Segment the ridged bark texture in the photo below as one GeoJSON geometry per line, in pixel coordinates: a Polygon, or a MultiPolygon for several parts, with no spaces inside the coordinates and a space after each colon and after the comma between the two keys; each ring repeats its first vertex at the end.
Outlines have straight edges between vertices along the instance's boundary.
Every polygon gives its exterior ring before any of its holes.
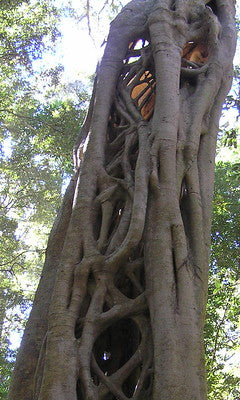
{"type": "Polygon", "coordinates": [[[206,386],[204,364],[203,330],[207,288],[215,146],[222,104],[231,84],[233,58],[235,47],[234,1],[230,0],[134,0],[127,5],[112,23],[103,59],[98,69],[89,113],[75,149],[76,172],[58,220],[50,237],[46,264],[18,358],[9,399],[14,400],[152,400],[206,400],[206,386]],[[87,136],[89,141],[82,163],[79,159],[79,149],[87,136]]]}

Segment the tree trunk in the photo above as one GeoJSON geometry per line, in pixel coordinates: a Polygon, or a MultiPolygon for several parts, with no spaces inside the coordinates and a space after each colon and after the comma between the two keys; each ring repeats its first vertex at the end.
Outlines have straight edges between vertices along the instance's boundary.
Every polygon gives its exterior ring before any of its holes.
{"type": "Polygon", "coordinates": [[[236,42],[233,0],[132,0],[112,23],[104,55],[97,74],[90,110],[80,138],[89,136],[88,145],[81,168],[77,164],[77,171],[65,198],[61,213],[50,237],[45,267],[17,361],[9,399],[14,400],[138,400],[206,400],[206,385],[204,365],[203,329],[207,289],[215,147],[222,104],[231,85],[232,63],[236,42]]]}

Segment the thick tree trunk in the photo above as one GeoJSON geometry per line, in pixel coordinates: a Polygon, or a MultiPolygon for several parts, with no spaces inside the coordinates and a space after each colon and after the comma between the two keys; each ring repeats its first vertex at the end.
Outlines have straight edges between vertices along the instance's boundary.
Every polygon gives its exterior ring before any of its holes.
{"type": "Polygon", "coordinates": [[[46,264],[18,358],[9,399],[14,400],[137,400],[141,399],[164,400],[206,400],[206,386],[204,364],[203,331],[207,286],[215,150],[218,125],[222,104],[231,84],[232,62],[235,46],[234,5],[232,0],[134,0],[126,6],[112,24],[103,59],[99,68],[89,114],[81,136],[89,135],[89,141],[82,165],[77,171],[65,200],[60,217],[50,237],[46,264]]]}

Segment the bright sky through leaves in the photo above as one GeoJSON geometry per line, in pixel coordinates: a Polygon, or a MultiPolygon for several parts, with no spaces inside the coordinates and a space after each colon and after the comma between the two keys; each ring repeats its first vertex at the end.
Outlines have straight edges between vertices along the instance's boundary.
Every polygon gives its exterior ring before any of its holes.
{"type": "MultiPolygon", "coordinates": [[[[38,66],[45,65],[48,69],[59,63],[64,66],[64,80],[69,81],[73,81],[80,78],[84,80],[84,77],[94,74],[98,60],[102,57],[104,46],[103,44],[108,35],[110,19],[105,15],[102,12],[99,17],[99,21],[97,24],[97,19],[96,17],[90,21],[91,25],[91,37],[89,34],[87,19],[85,18],[80,22],[75,21],[71,18],[67,17],[63,18],[61,23],[60,30],[62,34],[62,38],[60,42],[57,46],[55,55],[48,54],[44,56],[42,60],[37,61],[36,65],[38,66]]],[[[96,9],[101,10],[105,2],[101,0],[95,1],[91,2],[96,9]]],[[[76,10],[79,6],[79,0],[73,0],[72,3],[76,10]]],[[[127,0],[122,0],[121,3],[125,6],[129,1],[127,0]]],[[[60,0],[56,3],[59,4],[65,4],[60,0]]]]}

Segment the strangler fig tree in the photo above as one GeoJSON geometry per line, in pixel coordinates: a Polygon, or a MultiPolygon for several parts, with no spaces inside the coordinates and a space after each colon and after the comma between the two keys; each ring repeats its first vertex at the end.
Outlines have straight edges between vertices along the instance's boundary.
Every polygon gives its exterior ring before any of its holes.
{"type": "Polygon", "coordinates": [[[203,330],[207,290],[215,147],[221,108],[231,84],[232,64],[236,41],[233,0],[132,0],[112,23],[103,58],[98,68],[89,112],[75,148],[76,172],[64,197],[63,204],[50,236],[44,269],[18,357],[9,398],[17,400],[206,400],[206,386],[204,363],[203,330]],[[80,162],[81,147],[87,137],[88,143],[83,162],[80,162]]]}

